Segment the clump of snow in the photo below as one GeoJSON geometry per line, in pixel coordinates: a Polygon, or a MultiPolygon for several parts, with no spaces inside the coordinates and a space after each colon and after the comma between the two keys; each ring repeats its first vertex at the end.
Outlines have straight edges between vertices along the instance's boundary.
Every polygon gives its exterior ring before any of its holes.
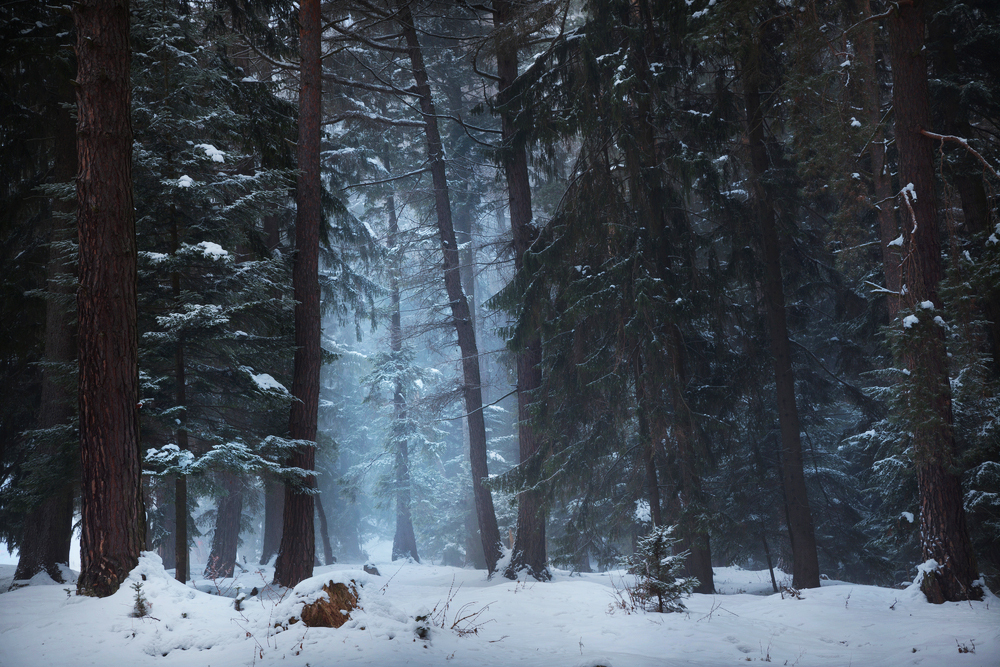
{"type": "Polygon", "coordinates": [[[850,121],[850,125],[853,127],[861,127],[862,125],[860,121],[858,121],[855,117],[851,117],[850,121]]]}
{"type": "Polygon", "coordinates": [[[911,182],[904,186],[901,191],[904,195],[908,194],[912,201],[917,201],[917,196],[914,184],[911,182]]]}
{"type": "Polygon", "coordinates": [[[912,326],[919,323],[919,318],[913,314],[905,316],[902,321],[904,328],[912,328],[912,326]]]}
{"type": "Polygon", "coordinates": [[[194,147],[203,149],[207,156],[211,158],[213,162],[224,163],[225,161],[225,154],[214,146],[209,144],[198,144],[194,147]]]}
{"type": "Polygon", "coordinates": [[[257,385],[263,391],[275,391],[287,394],[288,392],[287,388],[267,373],[255,374],[252,369],[244,366],[243,370],[248,373],[257,385]]]}
{"type": "Polygon", "coordinates": [[[195,183],[193,179],[187,175],[181,175],[177,180],[177,187],[187,188],[192,187],[195,183]]]}
{"type": "Polygon", "coordinates": [[[920,303],[920,308],[927,310],[934,310],[934,303],[928,300],[925,300],[920,303]]]}
{"type": "Polygon", "coordinates": [[[910,524],[914,523],[915,519],[913,513],[906,511],[900,513],[900,517],[906,520],[910,524]]]}
{"type": "Polygon", "coordinates": [[[207,241],[202,241],[197,246],[204,256],[213,259],[217,259],[228,256],[229,252],[216,243],[207,241]]]}

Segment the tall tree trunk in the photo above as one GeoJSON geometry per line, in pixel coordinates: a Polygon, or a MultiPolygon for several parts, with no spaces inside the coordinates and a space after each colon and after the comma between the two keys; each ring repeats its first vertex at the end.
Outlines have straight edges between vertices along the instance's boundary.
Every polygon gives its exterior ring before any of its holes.
{"type": "MultiPolygon", "coordinates": [[[[69,477],[24,518],[25,531],[19,546],[19,558],[14,579],[25,580],[44,570],[58,583],[64,583],[58,564],[69,563],[74,499],[73,475],[67,471],[69,477]]],[[[73,263],[57,245],[71,239],[75,230],[71,217],[75,203],[52,199],[51,208],[47,278],[50,297],[46,304],[44,359],[50,364],[69,364],[76,359],[76,346],[74,336],[75,314],[58,298],[73,294],[73,263]]],[[[55,133],[53,183],[67,183],[77,175],[76,127],[70,112],[57,104],[53,104],[53,125],[55,133]]],[[[72,393],[57,378],[59,371],[47,367],[43,371],[38,425],[39,429],[49,429],[70,424],[73,418],[72,393]]],[[[59,456],[59,446],[54,444],[45,446],[45,454],[59,456]]],[[[67,81],[63,98],[68,103],[73,97],[67,81]]]]}
{"type": "Polygon", "coordinates": [[[78,199],[79,275],[78,306],[79,372],[79,412],[81,443],[82,499],[81,571],[77,590],[82,594],[103,597],[113,594],[137,562],[144,538],[138,420],[137,321],[136,289],[137,261],[131,166],[129,6],[127,0],[79,0],[72,8],[77,35],[78,199]]]}
{"type": "Polygon", "coordinates": [[[781,247],[776,227],[776,216],[771,193],[764,182],[770,163],[766,142],[761,95],[759,43],[751,39],[743,73],[743,79],[750,158],[750,181],[755,221],[757,225],[763,258],[765,307],[771,341],[782,449],[782,478],[785,495],[789,534],[793,556],[793,586],[798,589],[820,587],[818,559],[813,523],[807,496],[801,447],[799,417],[797,408],[786,317],[780,254],[781,247]]]}
{"type": "Polygon", "coordinates": [[[265,510],[260,565],[268,564],[272,557],[277,554],[281,542],[284,498],[284,485],[268,478],[264,483],[265,503],[265,510]]]}
{"type": "MultiPolygon", "coordinates": [[[[175,579],[183,583],[190,579],[187,476],[180,473],[175,476],[175,518],[174,522],[175,538],[175,579]]],[[[185,337],[183,332],[178,334],[176,345],[174,362],[175,370],[175,406],[179,408],[176,433],[177,445],[182,452],[189,449],[187,422],[185,347],[185,337]]],[[[171,253],[176,255],[180,248],[180,232],[175,205],[171,204],[170,208],[171,242],[171,253]]],[[[174,306],[179,312],[182,308],[180,273],[174,270],[171,275],[171,284],[174,306]]]]}
{"type": "MultiPolygon", "coordinates": [[[[507,185],[510,221],[516,274],[524,269],[524,256],[533,242],[537,233],[532,223],[533,218],[527,154],[523,135],[516,130],[509,90],[518,75],[518,49],[520,41],[514,14],[514,5],[506,0],[496,0],[493,5],[493,20],[496,33],[495,46],[497,54],[498,94],[498,109],[501,120],[502,141],[501,156],[507,185]]],[[[546,508],[540,492],[527,490],[518,494],[518,511],[513,553],[505,576],[513,577],[524,568],[537,580],[549,580],[551,576],[547,568],[546,539],[546,508]]],[[[526,466],[539,452],[543,443],[532,425],[532,403],[542,382],[540,336],[531,336],[516,357],[517,382],[519,463],[526,466]]]]}
{"type": "Polygon", "coordinates": [[[444,259],[444,279],[462,359],[463,387],[469,434],[469,448],[476,513],[487,567],[492,575],[501,556],[501,544],[492,497],[482,481],[488,477],[487,446],[478,351],[474,327],[468,302],[461,283],[458,249],[452,219],[443,148],[427,75],[412,13],[408,4],[398,5],[397,19],[405,39],[415,82],[414,90],[419,98],[428,148],[427,154],[432,176],[438,226],[444,259]]]}
{"type": "Polygon", "coordinates": [[[919,321],[905,326],[902,356],[909,372],[903,388],[909,402],[907,418],[914,452],[920,501],[920,530],[922,559],[937,561],[938,568],[924,577],[922,588],[928,600],[935,603],[982,598],[982,589],[974,584],[979,574],[968,533],[959,478],[956,474],[956,449],[952,424],[951,393],[943,328],[934,322],[930,311],[941,308],[937,287],[944,273],[938,236],[938,215],[934,168],[934,144],[920,133],[931,123],[924,41],[925,27],[924,0],[896,5],[887,22],[893,75],[893,95],[900,176],[904,209],[911,217],[903,248],[905,281],[909,305],[919,321]]]}
{"type": "MultiPolygon", "coordinates": [[[[399,432],[407,418],[406,399],[402,382],[397,375],[394,387],[393,402],[394,408],[393,445],[395,457],[396,511],[396,525],[392,550],[392,560],[403,558],[411,558],[419,562],[415,536],[411,514],[411,496],[409,462],[409,438],[403,433],[399,432]]],[[[390,346],[392,353],[398,357],[402,351],[401,303],[399,280],[402,263],[402,257],[397,253],[393,258],[393,264],[390,275],[390,294],[392,313],[390,327],[390,346]]],[[[398,223],[394,198],[391,194],[388,199],[389,219],[388,245],[390,252],[398,251],[398,223]]]]}
{"type": "Polygon", "coordinates": [[[881,98],[877,69],[877,59],[875,45],[875,25],[871,18],[872,14],[870,0],[857,0],[863,22],[857,29],[857,49],[861,65],[862,95],[867,121],[873,132],[869,145],[878,222],[880,246],[882,250],[885,287],[888,292],[887,307],[890,320],[895,319],[899,309],[901,284],[900,261],[901,246],[897,243],[900,233],[897,217],[892,201],[893,195],[891,177],[886,161],[885,138],[882,124],[881,98]]]}
{"type": "Polygon", "coordinates": [[[334,556],[329,534],[328,522],[321,496],[318,494],[314,496],[314,501],[320,527],[320,537],[324,552],[324,565],[331,565],[337,562],[334,556]]]}
{"type": "MultiPolygon", "coordinates": [[[[289,430],[291,439],[314,443],[316,438],[321,357],[320,340],[321,328],[318,271],[319,232],[321,216],[320,142],[321,120],[321,16],[319,0],[301,0],[299,13],[301,62],[299,108],[299,131],[297,151],[299,174],[297,183],[296,252],[293,269],[295,308],[295,349],[292,392],[296,400],[292,403],[289,430]]],[[[292,485],[286,485],[283,530],[280,550],[275,567],[275,583],[290,587],[311,576],[315,557],[314,510],[313,496],[292,485]]],[[[293,453],[288,464],[309,471],[315,470],[315,444],[301,444],[293,453]]],[[[302,483],[307,489],[315,488],[315,477],[310,475],[302,483]]]]}
{"type": "Polygon", "coordinates": [[[228,578],[233,576],[236,563],[243,503],[243,483],[237,475],[225,471],[220,476],[225,495],[218,500],[215,529],[210,555],[204,573],[206,579],[228,578]]]}

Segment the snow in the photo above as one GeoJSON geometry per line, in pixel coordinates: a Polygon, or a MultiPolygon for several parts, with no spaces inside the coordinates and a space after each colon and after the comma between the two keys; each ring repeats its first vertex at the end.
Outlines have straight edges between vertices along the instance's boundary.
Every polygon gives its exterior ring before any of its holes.
{"type": "Polygon", "coordinates": [[[213,259],[219,259],[227,256],[230,254],[219,245],[213,242],[203,241],[198,244],[198,248],[204,256],[213,259]]]}
{"type": "Polygon", "coordinates": [[[194,147],[203,149],[207,156],[211,158],[213,162],[224,163],[225,161],[225,154],[214,146],[209,144],[198,144],[194,147]]]}
{"type": "Polygon", "coordinates": [[[289,393],[287,388],[267,373],[255,374],[252,369],[244,366],[244,369],[250,376],[262,391],[269,391],[273,390],[285,394],[289,393]]]}
{"type": "Polygon", "coordinates": [[[900,518],[905,519],[908,523],[913,524],[915,520],[913,513],[906,511],[901,512],[900,518]]]}
{"type": "Polygon", "coordinates": [[[188,188],[194,186],[194,180],[187,175],[183,175],[177,179],[177,187],[188,188]]]}
{"type": "MultiPolygon", "coordinates": [[[[825,580],[822,588],[802,591],[801,598],[772,594],[769,572],[716,567],[718,595],[694,595],[686,600],[686,614],[628,613],[615,605],[614,589],[628,576],[619,572],[577,574],[555,569],[553,582],[486,580],[483,571],[388,560],[389,548],[371,549],[381,576],[369,575],[356,563],[316,568],[316,575],[291,591],[269,586],[274,569],[250,566],[235,579],[198,580],[186,586],[174,580],[155,554],[145,554],[118,593],[103,599],[76,596],[71,585],[32,585],[0,595],[0,664],[9,667],[107,665],[194,667],[357,665],[584,667],[715,667],[761,661],[809,667],[936,665],[992,667],[1000,662],[1000,602],[989,593],[985,602],[928,604],[914,585],[904,591],[825,580]],[[329,581],[360,584],[360,606],[341,629],[305,628],[301,623],[284,625],[329,581]],[[147,618],[133,617],[137,584],[150,609],[147,618]],[[429,614],[430,639],[416,638],[417,615],[429,614]],[[234,598],[246,596],[256,586],[260,595],[243,599],[237,612],[234,598]],[[959,654],[962,645],[976,651],[959,654]]],[[[14,565],[0,565],[0,590],[7,590],[14,565]]],[[[787,585],[789,576],[777,570],[778,582],[787,585]]],[[[202,565],[192,564],[192,572],[202,572],[202,565]]]]}
{"type": "Polygon", "coordinates": [[[919,323],[919,318],[916,316],[911,314],[903,318],[902,322],[905,329],[906,328],[912,328],[912,326],[919,323]]]}
{"type": "Polygon", "coordinates": [[[904,240],[902,234],[901,235],[892,241],[891,241],[886,245],[891,246],[897,246],[902,247],[904,240]]]}
{"type": "Polygon", "coordinates": [[[903,187],[901,192],[905,193],[909,193],[909,195],[912,201],[915,202],[917,201],[917,196],[914,184],[911,182],[904,187],[903,187]]]}
{"type": "Polygon", "coordinates": [[[926,300],[924,301],[923,301],[919,304],[921,309],[930,310],[934,310],[934,305],[932,301],[926,300]]]}

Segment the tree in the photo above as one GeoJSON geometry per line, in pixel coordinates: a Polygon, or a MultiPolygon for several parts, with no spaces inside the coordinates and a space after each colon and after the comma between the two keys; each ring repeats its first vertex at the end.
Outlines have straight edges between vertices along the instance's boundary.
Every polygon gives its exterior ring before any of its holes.
{"type": "Polygon", "coordinates": [[[925,0],[915,0],[894,7],[887,21],[893,76],[893,100],[902,198],[909,224],[904,226],[903,271],[908,314],[898,322],[903,328],[900,342],[902,359],[908,372],[902,388],[905,397],[906,419],[910,426],[920,499],[920,531],[921,553],[925,561],[935,560],[937,566],[924,576],[921,587],[928,600],[935,603],[982,598],[982,589],[975,583],[978,578],[976,559],[968,533],[959,477],[953,472],[956,458],[947,352],[943,328],[932,314],[943,305],[937,290],[944,272],[939,241],[933,141],[922,133],[930,131],[931,117],[925,49],[925,0]]]}
{"type": "Polygon", "coordinates": [[[403,33],[415,84],[414,90],[419,100],[427,145],[427,158],[432,176],[436,217],[444,261],[444,279],[453,323],[458,338],[463,376],[463,390],[469,434],[469,450],[476,512],[487,569],[493,574],[501,555],[500,538],[491,492],[484,484],[488,476],[486,429],[483,408],[481,372],[475,331],[468,300],[462,287],[458,247],[452,217],[443,146],[423,55],[410,5],[403,4],[397,7],[396,19],[403,33]]]}
{"type": "Polygon", "coordinates": [[[803,468],[799,416],[786,317],[785,300],[781,269],[781,245],[775,223],[776,218],[772,196],[765,182],[766,175],[771,166],[766,139],[762,93],[763,75],[760,51],[763,47],[760,35],[747,36],[743,76],[744,95],[750,159],[750,182],[753,199],[753,209],[763,257],[763,291],[772,351],[782,449],[781,467],[789,534],[793,555],[793,586],[797,588],[816,588],[820,586],[819,567],[812,516],[809,505],[803,468]]]}
{"type": "Polygon", "coordinates": [[[78,310],[79,324],[79,396],[82,490],[81,570],[77,590],[82,594],[104,597],[114,593],[136,563],[145,538],[139,454],[136,276],[137,258],[131,172],[132,144],[130,97],[129,3],[123,0],[85,0],[72,7],[77,36],[78,195],[79,275],[78,310]]]}
{"type": "MultiPolygon", "coordinates": [[[[292,390],[295,401],[291,408],[289,436],[301,443],[289,463],[310,472],[315,466],[315,443],[317,429],[321,357],[320,336],[319,242],[322,212],[321,195],[320,154],[322,98],[321,42],[322,24],[319,0],[303,0],[299,9],[300,71],[298,158],[299,177],[297,182],[296,251],[293,268],[295,308],[295,353],[292,390]]],[[[315,477],[307,477],[302,489],[287,484],[285,492],[283,529],[278,558],[275,565],[275,583],[290,587],[311,576],[315,557],[314,504],[309,490],[315,486],[315,477]]]]}

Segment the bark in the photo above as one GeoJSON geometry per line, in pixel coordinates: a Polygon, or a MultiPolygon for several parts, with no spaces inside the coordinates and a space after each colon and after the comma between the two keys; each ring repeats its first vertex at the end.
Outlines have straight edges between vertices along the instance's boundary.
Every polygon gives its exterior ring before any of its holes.
{"type": "Polygon", "coordinates": [[[427,156],[432,176],[437,220],[444,259],[443,265],[445,284],[462,359],[463,387],[469,434],[469,451],[477,520],[487,567],[492,574],[501,555],[501,542],[492,497],[482,481],[488,477],[487,448],[478,348],[469,304],[461,284],[459,257],[450,204],[443,149],[423,56],[410,6],[405,4],[399,6],[396,18],[404,36],[415,82],[414,90],[419,98],[427,144],[427,156]]]}
{"type": "MultiPolygon", "coordinates": [[[[175,479],[175,517],[174,521],[175,539],[174,555],[175,579],[183,583],[190,579],[187,485],[187,476],[179,473],[175,479]]],[[[182,452],[189,448],[188,433],[186,427],[187,417],[185,349],[185,335],[180,333],[177,340],[174,359],[175,385],[175,405],[180,408],[176,433],[177,445],[182,452]]],[[[180,247],[180,232],[175,204],[170,206],[171,242],[171,253],[176,254],[180,247]]],[[[171,275],[171,286],[175,309],[182,310],[180,273],[175,271],[171,275]]]]}
{"type": "Polygon", "coordinates": [[[204,573],[206,579],[228,578],[233,577],[236,565],[243,503],[243,484],[237,475],[227,472],[220,475],[225,495],[218,500],[216,521],[211,550],[204,573]]]}
{"type": "MultiPolygon", "coordinates": [[[[320,146],[321,112],[321,17],[319,0],[301,0],[299,13],[301,62],[299,107],[299,132],[297,150],[299,174],[297,183],[296,252],[293,269],[295,308],[295,346],[292,393],[295,398],[291,408],[289,433],[292,439],[314,443],[316,438],[321,354],[320,294],[318,276],[319,233],[321,213],[320,146]]],[[[294,485],[286,485],[282,541],[275,567],[275,583],[291,587],[312,575],[315,556],[314,513],[313,496],[294,485]]],[[[300,445],[290,458],[289,464],[311,472],[315,468],[315,445],[300,445]]],[[[309,475],[303,483],[307,489],[315,488],[315,477],[309,475]]]]}
{"type": "Polygon", "coordinates": [[[820,587],[818,559],[813,523],[806,490],[800,435],[800,429],[790,351],[781,268],[780,243],[776,227],[776,215],[771,193],[763,182],[770,165],[764,127],[758,42],[750,43],[743,74],[750,161],[750,181],[755,221],[757,225],[763,258],[764,280],[764,302],[771,342],[781,439],[782,463],[782,479],[785,496],[789,535],[793,556],[793,586],[798,589],[820,587]]]}
{"type": "Polygon", "coordinates": [[[77,183],[79,255],[78,326],[79,350],[79,403],[82,497],[81,572],[78,581],[78,592],[103,598],[114,593],[137,562],[144,535],[139,447],[136,306],[137,258],[131,172],[129,9],[126,0],[82,0],[72,6],[77,35],[78,178],[77,183]]]}
{"type": "Polygon", "coordinates": [[[885,140],[882,122],[881,98],[877,70],[877,57],[875,47],[875,22],[868,19],[872,16],[870,0],[858,0],[862,21],[857,34],[857,46],[863,82],[863,103],[869,126],[875,129],[869,145],[879,229],[879,237],[883,260],[883,273],[888,294],[887,305],[889,320],[895,319],[899,309],[901,281],[900,262],[900,246],[892,243],[901,235],[895,209],[892,203],[892,181],[886,161],[885,140]]]}
{"type": "MultiPolygon", "coordinates": [[[[411,494],[409,464],[408,438],[396,432],[393,446],[395,453],[396,516],[396,527],[392,550],[392,559],[409,558],[419,561],[411,514],[411,494]]],[[[392,313],[390,327],[390,348],[394,355],[399,355],[402,350],[401,303],[399,279],[402,261],[402,257],[396,254],[390,277],[390,293],[392,313]]],[[[394,420],[397,428],[404,423],[407,417],[406,398],[401,380],[397,377],[393,392],[394,420]]],[[[398,248],[398,222],[396,214],[394,196],[388,197],[389,219],[389,230],[388,245],[390,252],[398,248]]]]}
{"type": "Polygon", "coordinates": [[[188,523],[188,502],[187,479],[186,475],[179,474],[175,477],[174,502],[175,513],[174,520],[174,545],[173,549],[174,559],[175,579],[183,583],[190,581],[190,557],[188,523]]]}
{"type": "Polygon", "coordinates": [[[260,564],[265,566],[277,553],[281,542],[284,499],[284,486],[278,482],[268,479],[265,483],[265,512],[263,529],[262,548],[260,564]]]}
{"type": "MultiPolygon", "coordinates": [[[[24,522],[26,529],[19,545],[19,557],[14,579],[25,580],[44,570],[59,584],[64,581],[58,564],[68,564],[69,559],[75,491],[71,480],[67,479],[26,516],[24,522]]],[[[72,261],[56,248],[50,246],[46,272],[50,297],[46,305],[44,360],[54,364],[68,364],[76,360],[76,345],[74,337],[75,315],[60,298],[74,293],[72,261]]],[[[72,393],[57,377],[57,371],[47,368],[42,371],[42,381],[38,428],[47,429],[70,424],[73,418],[72,393]]],[[[68,110],[54,103],[55,156],[52,181],[58,183],[70,182],[77,174],[75,124],[68,110]]],[[[51,245],[71,239],[74,229],[70,215],[74,208],[73,203],[53,200],[49,239],[51,245]]],[[[52,444],[39,453],[55,457],[61,454],[59,446],[52,444]]],[[[65,101],[72,100],[72,93],[66,90],[65,101]]]]}
{"type": "MultiPolygon", "coordinates": [[[[536,236],[533,220],[527,153],[523,138],[515,126],[509,91],[518,74],[518,48],[521,38],[516,34],[515,5],[505,0],[495,0],[493,17],[496,39],[498,86],[498,109],[501,120],[502,141],[501,156],[508,193],[509,213],[516,274],[524,269],[524,258],[536,236]]],[[[514,577],[524,568],[537,580],[549,580],[551,576],[547,568],[546,539],[546,508],[541,492],[528,490],[518,493],[518,512],[512,558],[504,575],[514,577]]],[[[537,335],[524,341],[524,349],[516,354],[517,381],[519,463],[526,466],[541,450],[542,442],[532,425],[532,403],[541,384],[541,340],[537,335]]]]}
{"type": "Polygon", "coordinates": [[[324,565],[330,565],[336,563],[336,559],[333,554],[329,533],[327,518],[321,498],[322,497],[318,494],[313,497],[320,526],[320,537],[324,552],[324,565]]]}
{"type": "MultiPolygon", "coordinates": [[[[922,559],[938,561],[938,569],[924,577],[922,589],[930,602],[982,599],[982,589],[974,584],[978,576],[976,561],[968,534],[960,484],[956,471],[956,445],[952,426],[951,393],[943,328],[935,324],[926,309],[921,308],[921,322],[905,332],[902,356],[910,373],[905,386],[920,501],[920,529],[922,559]]],[[[938,236],[938,212],[935,188],[934,142],[920,133],[931,123],[924,41],[925,23],[923,1],[899,5],[887,20],[893,76],[893,97],[901,184],[911,184],[915,197],[903,192],[913,213],[904,243],[904,277],[910,306],[930,301],[936,310],[942,304],[936,290],[944,272],[938,236]]]]}

